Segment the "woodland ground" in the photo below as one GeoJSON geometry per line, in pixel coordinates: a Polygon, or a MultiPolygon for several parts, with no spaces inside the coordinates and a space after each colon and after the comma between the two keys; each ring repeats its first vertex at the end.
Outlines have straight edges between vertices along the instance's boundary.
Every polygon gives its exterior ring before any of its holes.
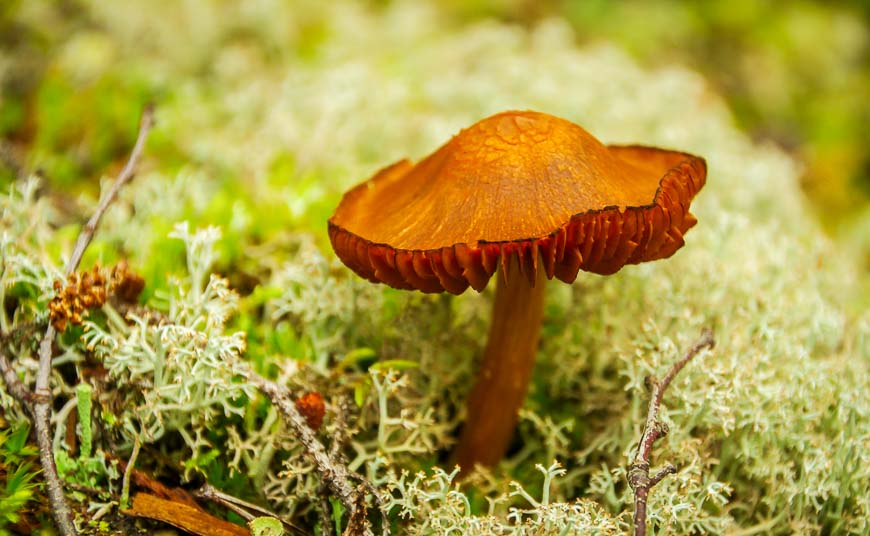
{"type": "MultiPolygon", "coordinates": [[[[287,385],[295,393],[317,391],[328,403],[320,439],[331,446],[344,418],[351,437],[340,446],[350,469],[364,475],[385,495],[388,517],[398,533],[623,534],[629,529],[633,496],[625,479],[646,412],[645,375],[663,373],[706,325],[716,330],[717,346],[683,371],[666,396],[664,415],[672,431],[654,452],[654,463],[673,462],[680,470],[653,490],[649,509],[653,534],[867,534],[870,515],[870,321],[866,267],[860,245],[870,233],[870,219],[858,213],[841,242],[829,238],[800,187],[801,165],[777,146],[753,141],[735,125],[731,110],[701,74],[679,66],[643,68],[617,45],[578,46],[576,33],[561,19],[547,18],[526,27],[485,20],[456,27],[426,3],[397,3],[375,9],[348,1],[309,6],[267,1],[221,4],[190,0],[170,10],[154,2],[80,2],[74,17],[52,3],[16,3],[3,22],[27,34],[32,51],[0,50],[0,88],[29,83],[23,73],[40,73],[27,98],[0,93],[4,131],[0,291],[2,343],[22,380],[32,383],[49,301],[82,222],[94,208],[100,187],[123,165],[144,102],[155,101],[158,116],[138,176],[108,213],[81,267],[112,266],[123,259],[146,283],[137,307],[105,306],[60,335],[53,386],[59,426],[54,446],[62,476],[80,491],[70,494],[83,527],[93,532],[119,530],[120,459],[128,459],[137,440],[143,446],[137,466],[165,482],[195,487],[205,482],[320,530],[320,477],[274,409],[243,376],[247,367],[287,385]],[[699,222],[673,259],[626,268],[609,278],[582,273],[574,285],[550,284],[539,362],[513,449],[502,465],[459,490],[445,465],[486,333],[493,288],[456,297],[420,295],[364,283],[342,266],[331,252],[324,225],[343,191],[391,161],[425,156],[465,125],[504,109],[534,109],[571,119],[606,142],[653,144],[692,152],[708,159],[708,183],[692,205],[699,222]],[[76,385],[91,385],[92,449],[85,449],[76,385]],[[111,513],[99,523],[91,519],[101,509],[111,513]]],[[[45,520],[32,448],[26,445],[25,415],[3,390],[0,472],[11,484],[0,490],[0,524],[45,520]]]]}

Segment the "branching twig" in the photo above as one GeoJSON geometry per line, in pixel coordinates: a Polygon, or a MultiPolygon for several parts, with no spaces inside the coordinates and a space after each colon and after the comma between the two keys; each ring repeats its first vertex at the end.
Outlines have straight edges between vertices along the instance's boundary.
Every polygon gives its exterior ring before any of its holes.
{"type": "Polygon", "coordinates": [[[635,494],[634,535],[639,536],[646,536],[647,502],[650,490],[668,475],[676,473],[678,469],[670,463],[654,475],[650,477],[650,459],[653,444],[668,433],[667,425],[658,419],[664,393],[678,373],[704,348],[712,348],[715,344],[712,330],[705,328],[702,332],[701,338],[690,348],[682,358],[673,365],[661,381],[652,376],[647,379],[652,391],[646,422],[637,453],[629,468],[628,475],[629,483],[635,494]]]}
{"type": "MultiPolygon", "coordinates": [[[[54,519],[61,534],[67,536],[77,534],[72,519],[71,511],[66,501],[58,475],[52,445],[50,430],[51,399],[50,376],[53,345],[56,333],[55,329],[50,323],[39,345],[39,364],[33,393],[29,393],[23,385],[12,380],[15,372],[7,373],[12,367],[5,355],[0,355],[0,367],[10,392],[32,414],[43,472],[54,519]]],[[[128,160],[115,182],[100,202],[92,216],[81,231],[66,267],[67,276],[76,271],[85,251],[93,238],[102,217],[122,187],[133,178],[148,134],[153,124],[153,109],[148,105],[143,112],[140,124],[138,137],[128,160]]]]}
{"type": "MultiPolygon", "coordinates": [[[[304,416],[300,414],[291,398],[287,389],[250,371],[247,378],[264,393],[279,410],[284,417],[285,421],[294,431],[297,437],[313,460],[324,483],[350,514],[351,518],[359,521],[362,513],[357,510],[365,507],[364,500],[359,497],[361,491],[355,490],[351,483],[352,476],[346,466],[332,459],[327,452],[325,447],[317,438],[314,431],[309,427],[304,416]]],[[[360,523],[358,535],[374,536],[367,520],[360,523]]]]}

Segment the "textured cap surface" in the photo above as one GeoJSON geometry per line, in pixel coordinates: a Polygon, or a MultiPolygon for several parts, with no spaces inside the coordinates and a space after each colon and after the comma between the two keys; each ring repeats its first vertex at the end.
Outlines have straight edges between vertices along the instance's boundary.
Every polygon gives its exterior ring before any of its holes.
{"type": "Polygon", "coordinates": [[[329,222],[329,232],[334,249],[342,261],[361,276],[399,288],[460,293],[470,285],[480,292],[500,263],[506,270],[511,256],[517,255],[520,270],[533,280],[538,269],[569,283],[575,279],[579,269],[604,274],[613,273],[626,264],[668,257],[683,245],[682,236],[696,221],[689,211],[690,201],[706,181],[705,160],[688,154],[641,146],[605,146],[579,126],[559,118],[538,112],[505,112],[484,119],[459,133],[441,148],[414,166],[405,159],[378,172],[375,176],[347,192],[329,222]]]}

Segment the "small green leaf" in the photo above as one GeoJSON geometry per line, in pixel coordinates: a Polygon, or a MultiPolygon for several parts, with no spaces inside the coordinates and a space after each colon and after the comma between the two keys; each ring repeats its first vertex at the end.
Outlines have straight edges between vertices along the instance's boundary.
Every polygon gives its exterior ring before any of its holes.
{"type": "Polygon", "coordinates": [[[242,306],[243,312],[249,312],[255,308],[278,298],[283,294],[284,290],[276,286],[262,285],[258,285],[254,288],[253,292],[242,301],[242,306]]]}
{"type": "Polygon", "coordinates": [[[280,536],[284,534],[283,524],[277,518],[266,516],[253,519],[249,522],[248,526],[253,536],[280,536]]]}
{"type": "Polygon", "coordinates": [[[365,403],[367,395],[370,389],[370,382],[367,378],[365,381],[361,381],[354,386],[354,401],[358,407],[362,407],[365,403]]]}
{"type": "Polygon", "coordinates": [[[340,501],[336,499],[329,499],[332,504],[332,509],[333,519],[335,526],[335,530],[337,534],[342,534],[341,525],[341,520],[345,510],[344,509],[340,501]]]}
{"type": "Polygon", "coordinates": [[[35,455],[37,452],[36,446],[28,446],[26,443],[30,430],[29,424],[24,423],[18,426],[7,435],[4,433],[0,435],[0,446],[4,446],[4,456],[7,462],[13,464],[22,458],[35,455]]]}
{"type": "Polygon", "coordinates": [[[372,348],[363,347],[352,350],[346,354],[344,358],[337,364],[336,369],[338,370],[342,370],[372,359],[377,355],[372,348]]]}
{"type": "Polygon", "coordinates": [[[391,360],[387,360],[379,362],[371,366],[369,369],[379,371],[394,370],[398,371],[411,369],[419,367],[419,363],[411,360],[395,359],[391,360]]]}

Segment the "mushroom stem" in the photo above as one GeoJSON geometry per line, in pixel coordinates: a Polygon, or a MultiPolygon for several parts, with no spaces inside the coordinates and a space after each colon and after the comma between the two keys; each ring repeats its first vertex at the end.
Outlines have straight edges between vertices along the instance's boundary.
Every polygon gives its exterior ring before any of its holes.
{"type": "Polygon", "coordinates": [[[475,464],[493,466],[502,458],[508,447],[517,423],[518,412],[523,403],[533,371],[540,333],[547,279],[543,269],[538,268],[535,284],[531,285],[526,276],[520,272],[515,257],[505,276],[497,275],[497,286],[489,337],[476,383],[468,399],[467,414],[459,442],[454,452],[454,462],[460,466],[463,475],[471,471],[475,464]]]}

